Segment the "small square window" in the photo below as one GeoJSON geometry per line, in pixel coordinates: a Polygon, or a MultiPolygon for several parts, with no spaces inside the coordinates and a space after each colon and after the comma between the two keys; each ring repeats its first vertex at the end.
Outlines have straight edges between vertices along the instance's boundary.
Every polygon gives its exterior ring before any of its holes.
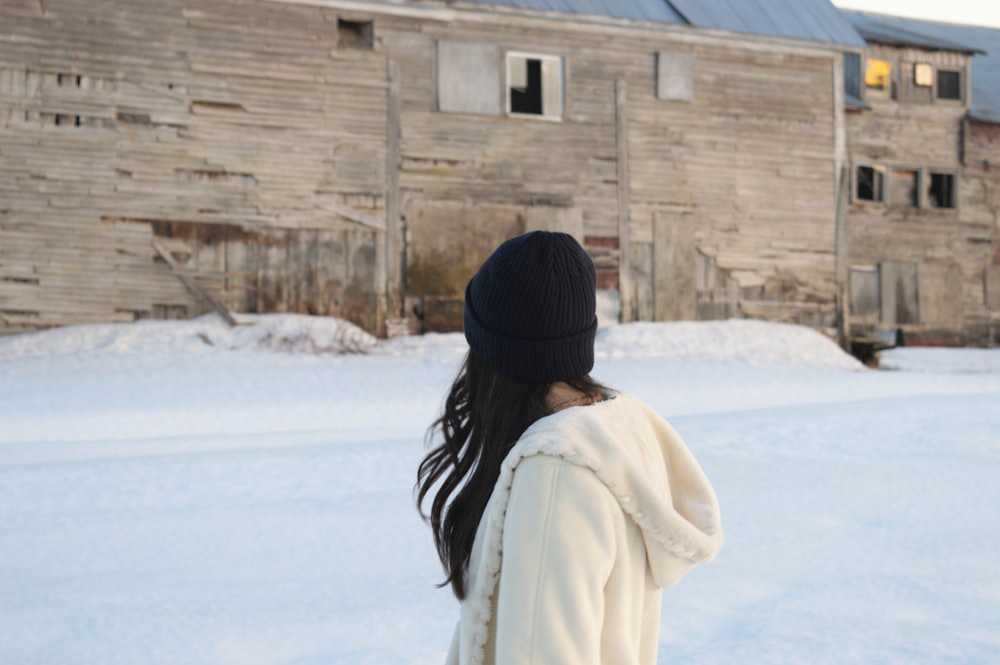
{"type": "Polygon", "coordinates": [[[891,80],[891,66],[888,61],[875,59],[869,59],[866,64],[865,77],[865,84],[866,90],[884,95],[888,95],[890,90],[891,80]]]}
{"type": "Polygon", "coordinates": [[[354,21],[338,19],[338,45],[342,48],[371,49],[374,43],[374,27],[372,21],[354,21]]]}
{"type": "Polygon", "coordinates": [[[880,202],[884,201],[884,168],[873,166],[858,166],[856,170],[855,199],[858,200],[880,202]]]}
{"type": "Polygon", "coordinates": [[[932,65],[928,63],[916,63],[914,66],[914,82],[916,86],[925,87],[931,87],[933,84],[934,71],[932,65]]]}
{"type": "Polygon", "coordinates": [[[928,191],[928,201],[931,207],[937,208],[952,209],[956,207],[955,175],[943,173],[931,173],[928,191]]]}
{"type": "Polygon", "coordinates": [[[512,53],[508,53],[507,60],[508,111],[513,114],[535,115],[550,118],[560,118],[562,114],[562,65],[560,57],[512,53]]]}
{"type": "Polygon", "coordinates": [[[962,79],[960,71],[944,70],[938,70],[937,75],[937,95],[938,99],[957,100],[962,100],[962,79]]]}

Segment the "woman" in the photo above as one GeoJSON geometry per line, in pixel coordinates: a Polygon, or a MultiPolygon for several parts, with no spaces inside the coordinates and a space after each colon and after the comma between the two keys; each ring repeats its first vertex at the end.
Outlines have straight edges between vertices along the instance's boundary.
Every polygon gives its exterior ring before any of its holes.
{"type": "Polygon", "coordinates": [[[465,292],[464,332],[471,348],[446,400],[444,413],[431,429],[442,433],[444,442],[429,452],[418,471],[418,506],[433,494],[429,519],[448,582],[463,605],[447,661],[458,664],[565,664],[650,665],[656,662],[660,613],[660,589],[674,584],[692,565],[714,558],[722,542],[717,501],[710,484],[676,432],[654,411],[631,397],[607,389],[591,379],[596,328],[594,264],[581,246],[568,234],[538,231],[507,240],[492,254],[470,281],[465,292]]]}

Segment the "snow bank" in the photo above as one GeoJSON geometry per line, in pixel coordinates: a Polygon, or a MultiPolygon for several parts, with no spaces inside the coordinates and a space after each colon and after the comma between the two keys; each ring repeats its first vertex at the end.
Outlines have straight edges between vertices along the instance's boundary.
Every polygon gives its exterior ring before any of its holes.
{"type": "MultiPolygon", "coordinates": [[[[73,326],[0,339],[0,360],[36,356],[51,356],[105,352],[168,352],[206,353],[211,350],[263,350],[307,354],[343,354],[374,353],[393,356],[417,356],[451,362],[462,357],[468,347],[461,333],[431,334],[380,341],[356,326],[341,319],[288,314],[238,315],[239,326],[230,329],[218,316],[208,315],[189,321],[143,321],[127,324],[106,324],[73,326]]],[[[598,358],[662,358],[688,362],[712,362],[767,367],[849,370],[861,370],[864,366],[822,334],[804,326],[735,319],[726,321],[694,322],[640,322],[599,328],[595,352],[598,358]]]]}
{"type": "Polygon", "coordinates": [[[861,370],[865,367],[856,359],[842,350],[830,339],[809,327],[760,321],[732,319],[724,321],[649,323],[642,322],[604,328],[598,332],[597,351],[599,357],[616,358],[666,358],[685,361],[743,364],[758,367],[772,367],[847,370],[861,370]]]}
{"type": "Polygon", "coordinates": [[[203,353],[215,349],[236,350],[257,349],[318,354],[344,354],[367,353],[377,346],[378,340],[358,327],[342,319],[292,314],[237,315],[238,327],[230,328],[215,314],[184,321],[145,320],[124,324],[96,324],[72,326],[13,336],[0,340],[0,360],[28,357],[88,354],[104,352],[124,352],[161,353],[172,351],[203,353]]]}

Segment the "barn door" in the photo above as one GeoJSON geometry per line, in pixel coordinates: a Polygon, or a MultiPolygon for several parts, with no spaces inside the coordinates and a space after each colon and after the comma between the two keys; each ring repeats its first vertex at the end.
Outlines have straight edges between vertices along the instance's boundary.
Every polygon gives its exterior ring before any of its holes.
{"type": "Polygon", "coordinates": [[[654,214],[653,233],[652,279],[653,283],[653,313],[655,321],[696,320],[696,284],[694,218],[690,212],[663,212],[654,214]]]}

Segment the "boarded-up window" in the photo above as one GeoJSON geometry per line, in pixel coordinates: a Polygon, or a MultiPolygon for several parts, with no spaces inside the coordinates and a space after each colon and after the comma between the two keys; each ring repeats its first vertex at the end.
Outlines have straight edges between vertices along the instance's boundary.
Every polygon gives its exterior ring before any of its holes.
{"type": "Polygon", "coordinates": [[[947,100],[962,100],[962,79],[960,71],[946,70],[938,70],[937,75],[937,98],[947,100]]]}
{"type": "Polygon", "coordinates": [[[932,65],[929,63],[914,63],[914,85],[922,87],[929,87],[933,85],[934,71],[932,65]]]}
{"type": "Polygon", "coordinates": [[[539,55],[520,53],[507,53],[507,62],[508,112],[515,114],[535,115],[550,118],[562,118],[562,60],[557,56],[539,55]]]}
{"type": "Polygon", "coordinates": [[[691,53],[665,52],[658,52],[657,61],[657,98],[679,101],[691,101],[693,97],[693,57],[691,53]]]}
{"type": "Polygon", "coordinates": [[[888,61],[876,59],[869,59],[866,64],[865,77],[865,89],[874,96],[888,96],[891,84],[891,65],[888,61]]]}
{"type": "Polygon", "coordinates": [[[915,207],[919,206],[919,172],[914,170],[901,170],[897,169],[892,171],[890,182],[890,204],[894,206],[907,207],[915,207]]]}
{"type": "Polygon", "coordinates": [[[439,41],[437,45],[437,96],[438,110],[448,112],[499,115],[501,111],[500,49],[493,45],[439,41]]]}
{"type": "Polygon", "coordinates": [[[940,208],[951,209],[956,207],[955,175],[948,173],[929,173],[928,202],[931,207],[940,208]]]}
{"type": "Polygon", "coordinates": [[[884,167],[863,165],[856,168],[855,179],[855,200],[880,202],[884,201],[884,167]]]}
{"type": "Polygon", "coordinates": [[[852,266],[850,270],[850,304],[851,314],[856,316],[877,315],[880,311],[880,294],[878,269],[874,266],[852,266]]]}
{"type": "Polygon", "coordinates": [[[880,319],[882,324],[889,325],[916,324],[920,321],[918,305],[917,278],[917,265],[913,263],[883,262],[880,266],[880,289],[881,311],[880,319]]]}

